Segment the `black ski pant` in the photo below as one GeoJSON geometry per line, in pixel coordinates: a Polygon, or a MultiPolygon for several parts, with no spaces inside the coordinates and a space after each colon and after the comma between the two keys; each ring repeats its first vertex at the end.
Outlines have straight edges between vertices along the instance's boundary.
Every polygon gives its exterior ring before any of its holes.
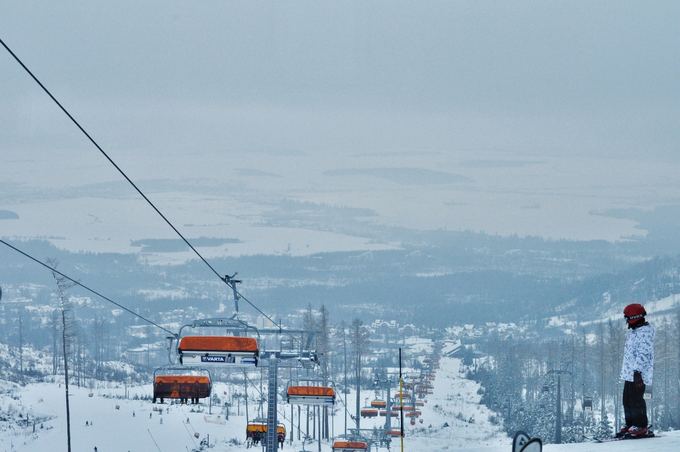
{"type": "Polygon", "coordinates": [[[638,389],[634,382],[624,381],[623,401],[625,416],[625,422],[627,426],[648,427],[648,422],[646,404],[644,397],[645,385],[638,389]]]}

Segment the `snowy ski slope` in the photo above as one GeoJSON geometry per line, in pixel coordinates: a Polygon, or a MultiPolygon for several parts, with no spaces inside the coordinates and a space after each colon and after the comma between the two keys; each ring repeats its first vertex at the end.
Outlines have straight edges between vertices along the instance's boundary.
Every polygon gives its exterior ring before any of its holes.
{"type": "MultiPolygon", "coordinates": [[[[220,407],[214,407],[209,415],[207,405],[155,405],[145,400],[134,400],[135,395],[150,395],[151,385],[128,388],[128,399],[124,398],[125,390],[121,385],[104,384],[95,389],[71,387],[72,442],[74,451],[92,451],[96,445],[99,452],[141,452],[156,451],[169,452],[190,451],[208,436],[214,452],[230,452],[244,449],[246,417],[232,415],[227,422],[220,407]]],[[[447,450],[473,452],[509,451],[511,441],[500,428],[488,422],[491,411],[479,403],[478,384],[463,377],[459,359],[443,358],[434,385],[434,391],[422,409],[424,424],[406,425],[405,451],[430,452],[447,450]]],[[[65,449],[64,389],[57,383],[31,384],[23,388],[0,380],[0,415],[12,418],[14,422],[0,422],[0,452],[56,451],[65,449]],[[37,425],[33,434],[32,420],[35,415],[52,418],[37,425]],[[16,421],[26,418],[27,413],[30,419],[25,427],[18,427],[16,421]]],[[[663,432],[659,438],[598,444],[588,443],[545,446],[544,450],[558,452],[616,451],[625,452],[667,452],[680,450],[680,432],[663,432]]],[[[337,436],[344,430],[343,404],[339,403],[331,428],[337,436]]],[[[362,419],[362,429],[382,425],[384,419],[362,419]]],[[[292,447],[287,441],[285,450],[301,451],[303,446],[296,436],[292,447]]],[[[217,383],[214,391],[221,396],[227,386],[217,383]]],[[[373,399],[372,391],[362,392],[362,400],[373,399]]],[[[289,406],[281,402],[280,414],[290,412],[289,406]]],[[[318,450],[315,442],[305,444],[306,450],[318,450]]],[[[348,395],[348,406],[354,407],[354,393],[348,395]]],[[[322,443],[322,451],[330,452],[330,444],[322,443]]],[[[290,429],[289,419],[280,419],[290,429]]],[[[251,404],[251,418],[254,410],[251,404]]]]}

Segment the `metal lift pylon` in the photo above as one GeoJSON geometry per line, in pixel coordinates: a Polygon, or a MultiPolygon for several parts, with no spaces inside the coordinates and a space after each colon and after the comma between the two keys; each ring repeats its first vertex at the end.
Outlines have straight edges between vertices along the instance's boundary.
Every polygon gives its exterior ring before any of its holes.
{"type": "MultiPolygon", "coordinates": [[[[223,280],[232,290],[234,305],[234,311],[231,319],[204,319],[189,326],[214,326],[227,324],[231,325],[235,324],[255,331],[257,335],[264,334],[277,334],[282,335],[307,334],[307,340],[305,344],[300,343],[300,348],[296,351],[260,351],[260,365],[266,364],[268,371],[266,452],[276,452],[278,448],[278,370],[280,363],[288,363],[287,367],[308,367],[318,364],[318,358],[316,352],[309,349],[316,332],[291,329],[283,329],[279,323],[278,328],[256,328],[239,319],[239,303],[240,295],[235,286],[243,281],[235,279],[237,272],[232,275],[225,275],[223,280]]],[[[293,435],[292,428],[290,434],[293,435]]]]}
{"type": "Polygon", "coordinates": [[[278,358],[270,358],[268,361],[268,385],[267,416],[267,431],[266,435],[267,440],[266,447],[266,452],[276,452],[278,448],[278,434],[277,430],[278,424],[277,413],[278,379],[278,358]]]}

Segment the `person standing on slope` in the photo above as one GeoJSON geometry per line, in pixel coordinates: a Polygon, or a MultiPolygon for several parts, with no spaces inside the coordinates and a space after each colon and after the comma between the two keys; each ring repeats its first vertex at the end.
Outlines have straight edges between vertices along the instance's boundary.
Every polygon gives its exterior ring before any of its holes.
{"type": "Polygon", "coordinates": [[[621,378],[624,382],[623,401],[625,416],[625,425],[616,436],[645,437],[648,433],[648,421],[646,405],[644,398],[645,387],[652,384],[653,374],[655,329],[644,319],[647,314],[642,305],[637,303],[626,306],[623,312],[629,328],[625,343],[621,374],[621,378]]]}

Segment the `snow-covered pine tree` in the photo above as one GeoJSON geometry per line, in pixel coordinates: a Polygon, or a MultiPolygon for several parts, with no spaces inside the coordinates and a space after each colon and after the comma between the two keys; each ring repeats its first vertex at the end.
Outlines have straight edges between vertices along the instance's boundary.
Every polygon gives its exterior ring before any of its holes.
{"type": "Polygon", "coordinates": [[[613,436],[613,432],[611,423],[608,416],[607,412],[605,411],[602,416],[595,429],[593,436],[596,439],[604,439],[609,438],[613,436]]]}
{"type": "Polygon", "coordinates": [[[555,399],[556,383],[551,376],[544,384],[533,408],[532,413],[533,427],[531,431],[532,436],[541,438],[546,443],[553,442],[555,435],[556,414],[555,399]]]}

